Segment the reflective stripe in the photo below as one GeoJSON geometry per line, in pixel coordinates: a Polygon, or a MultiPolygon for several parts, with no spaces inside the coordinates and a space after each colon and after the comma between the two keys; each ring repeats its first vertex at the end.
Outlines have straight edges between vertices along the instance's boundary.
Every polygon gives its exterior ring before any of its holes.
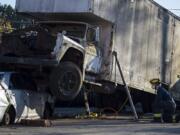
{"type": "Polygon", "coordinates": [[[162,116],[162,114],[161,113],[157,113],[157,114],[152,115],[157,118],[162,116]]]}
{"type": "Polygon", "coordinates": [[[176,123],[177,121],[176,117],[178,116],[174,115],[173,116],[173,123],[176,123]]]}

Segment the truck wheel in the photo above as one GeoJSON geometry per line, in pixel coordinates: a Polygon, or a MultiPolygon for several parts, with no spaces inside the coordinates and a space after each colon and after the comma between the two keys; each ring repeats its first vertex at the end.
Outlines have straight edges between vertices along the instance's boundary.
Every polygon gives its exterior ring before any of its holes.
{"type": "Polygon", "coordinates": [[[64,63],[60,63],[58,67],[53,71],[50,77],[50,88],[54,96],[56,96],[58,99],[66,101],[71,100],[73,100],[79,93],[82,86],[82,75],[81,71],[78,66],[71,62],[62,62],[64,63]]]}

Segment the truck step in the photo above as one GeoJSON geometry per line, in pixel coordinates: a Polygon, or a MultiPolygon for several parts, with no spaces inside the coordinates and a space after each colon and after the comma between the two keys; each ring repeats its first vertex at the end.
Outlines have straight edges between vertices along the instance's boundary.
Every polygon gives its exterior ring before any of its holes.
{"type": "Polygon", "coordinates": [[[85,84],[93,85],[101,87],[103,85],[100,83],[92,82],[85,80],[84,83],[85,84]]]}

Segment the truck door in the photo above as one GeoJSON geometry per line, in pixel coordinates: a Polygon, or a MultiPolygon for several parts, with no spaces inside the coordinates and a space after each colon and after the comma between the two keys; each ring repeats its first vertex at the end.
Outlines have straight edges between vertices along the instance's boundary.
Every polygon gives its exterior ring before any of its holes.
{"type": "Polygon", "coordinates": [[[101,50],[99,44],[98,38],[96,38],[100,35],[96,35],[100,33],[96,31],[100,30],[98,29],[100,28],[88,28],[86,36],[87,43],[85,49],[86,50],[85,59],[86,72],[90,72],[93,73],[98,74],[100,70],[102,59],[101,54],[101,50]]]}
{"type": "Polygon", "coordinates": [[[16,73],[14,73],[10,76],[9,87],[9,94],[11,95],[13,104],[15,105],[16,111],[16,117],[19,119],[23,119],[27,117],[28,107],[29,101],[29,97],[28,92],[27,94],[24,90],[24,83],[23,79],[20,74],[16,73]]]}

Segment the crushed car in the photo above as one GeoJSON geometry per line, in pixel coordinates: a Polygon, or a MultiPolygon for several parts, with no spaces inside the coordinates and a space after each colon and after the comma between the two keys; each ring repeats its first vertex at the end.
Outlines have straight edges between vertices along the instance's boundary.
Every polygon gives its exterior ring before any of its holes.
{"type": "Polygon", "coordinates": [[[36,84],[32,78],[29,75],[21,73],[15,72],[1,72],[0,75],[0,121],[3,125],[7,125],[19,122],[23,119],[33,119],[48,118],[52,116],[54,103],[53,97],[47,92],[38,92],[36,84]]]}

